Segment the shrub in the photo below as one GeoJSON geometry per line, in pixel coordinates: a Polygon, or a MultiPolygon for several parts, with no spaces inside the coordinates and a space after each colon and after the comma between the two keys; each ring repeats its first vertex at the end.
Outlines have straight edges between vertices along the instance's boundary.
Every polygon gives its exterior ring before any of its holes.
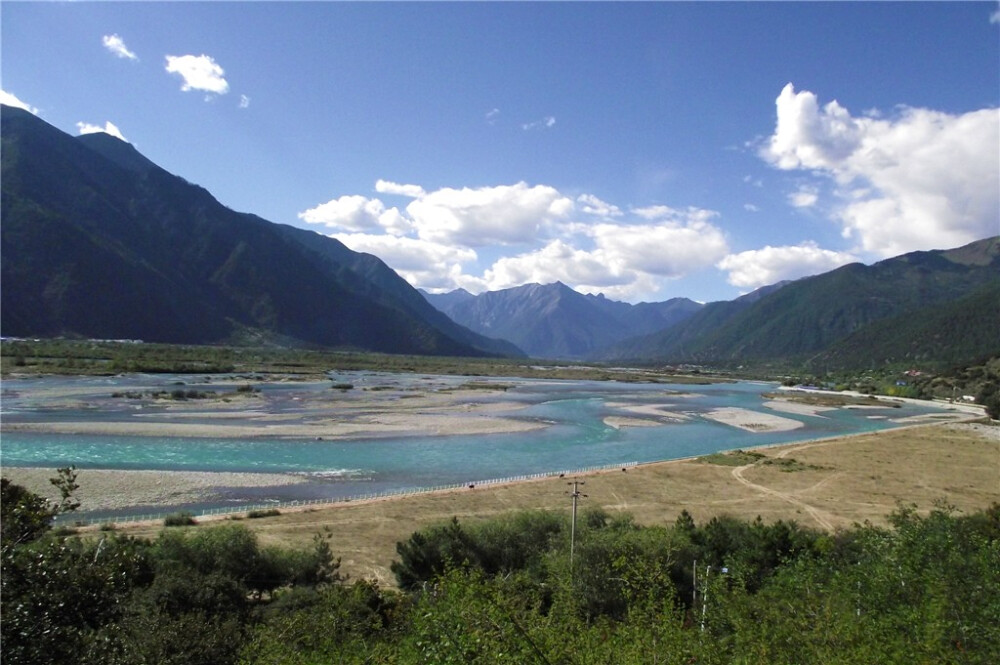
{"type": "Polygon", "coordinates": [[[281,514],[280,510],[276,509],[264,509],[262,510],[252,510],[247,513],[246,517],[250,519],[263,518],[268,517],[277,516],[281,514]]]}
{"type": "Polygon", "coordinates": [[[185,511],[169,514],[164,520],[164,526],[169,527],[197,525],[197,521],[192,513],[185,511]]]}

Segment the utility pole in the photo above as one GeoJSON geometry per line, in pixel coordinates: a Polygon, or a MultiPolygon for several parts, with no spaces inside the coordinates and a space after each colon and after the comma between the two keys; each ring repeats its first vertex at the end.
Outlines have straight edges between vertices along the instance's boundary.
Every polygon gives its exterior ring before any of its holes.
{"type": "Polygon", "coordinates": [[[698,591],[697,587],[698,579],[697,572],[698,560],[694,559],[692,567],[692,614],[696,613],[698,591]]]}
{"type": "Polygon", "coordinates": [[[702,604],[701,627],[701,631],[704,632],[705,628],[705,619],[707,607],[708,587],[708,582],[711,565],[707,565],[704,580],[705,588],[702,595],[702,604]]]}
{"type": "Polygon", "coordinates": [[[578,499],[582,497],[586,498],[587,495],[581,493],[578,486],[586,484],[584,481],[574,481],[566,484],[574,486],[571,494],[572,500],[571,542],[570,553],[570,577],[571,583],[573,576],[573,567],[575,544],[575,536],[577,517],[577,513],[578,499]]]}

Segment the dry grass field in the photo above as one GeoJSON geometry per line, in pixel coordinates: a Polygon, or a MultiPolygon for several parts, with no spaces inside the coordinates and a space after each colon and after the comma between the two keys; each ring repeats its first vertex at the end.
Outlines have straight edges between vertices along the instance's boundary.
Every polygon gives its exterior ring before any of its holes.
{"type": "MultiPolygon", "coordinates": [[[[867,520],[880,525],[899,504],[915,504],[919,511],[928,511],[939,501],[970,512],[1000,501],[1000,428],[973,424],[936,424],[759,449],[763,457],[663,462],[577,478],[584,481],[581,508],[600,507],[610,512],[631,513],[639,524],[669,524],[686,508],[699,523],[717,515],[728,514],[748,519],[760,516],[766,521],[793,520],[806,526],[833,530],[867,520]]],[[[569,478],[544,480],[350,504],[242,521],[265,543],[306,546],[317,532],[331,531],[334,552],[342,558],[342,570],[354,578],[363,577],[388,585],[394,583],[388,567],[395,555],[395,544],[419,528],[457,516],[462,521],[480,520],[513,509],[570,510],[569,478]]],[[[127,527],[127,533],[153,537],[161,526],[127,527]]],[[[210,528],[208,523],[192,528],[210,528]]]]}

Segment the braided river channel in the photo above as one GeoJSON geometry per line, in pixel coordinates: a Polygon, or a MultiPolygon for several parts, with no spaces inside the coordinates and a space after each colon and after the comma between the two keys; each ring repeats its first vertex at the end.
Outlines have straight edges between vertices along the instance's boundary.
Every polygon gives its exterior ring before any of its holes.
{"type": "Polygon", "coordinates": [[[882,402],[861,408],[798,409],[775,402],[776,383],[740,382],[699,385],[466,377],[370,372],[336,372],[321,380],[276,380],[253,376],[129,375],[110,377],[35,377],[3,380],[0,463],[3,467],[77,467],[83,473],[87,469],[274,473],[274,486],[223,488],[210,500],[190,508],[351,497],[597,467],[686,458],[720,451],[867,432],[951,417],[946,405],[882,402]],[[298,476],[296,484],[286,484],[289,474],[298,476]],[[389,417],[394,427],[379,424],[389,417]]]}

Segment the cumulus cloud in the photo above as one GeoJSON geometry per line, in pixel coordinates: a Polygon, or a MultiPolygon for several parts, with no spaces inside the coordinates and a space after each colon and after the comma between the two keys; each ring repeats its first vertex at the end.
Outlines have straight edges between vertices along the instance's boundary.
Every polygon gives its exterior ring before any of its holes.
{"type": "Polygon", "coordinates": [[[166,72],[179,75],[183,78],[182,91],[197,90],[215,94],[226,94],[229,90],[229,85],[224,76],[225,72],[221,66],[216,63],[212,57],[205,55],[196,56],[192,55],[175,56],[166,55],[166,72]]]}
{"type": "Polygon", "coordinates": [[[1000,151],[1000,109],[984,109],[956,115],[926,109],[903,107],[892,119],[871,115],[855,117],[835,101],[821,107],[815,94],[807,91],[798,92],[788,83],[776,100],[777,126],[760,155],[780,170],[805,170],[834,181],[839,205],[831,206],[832,218],[842,226],[844,236],[855,239],[862,250],[880,256],[891,256],[910,251],[957,246],[996,233],[1000,203],[1000,151]]]}
{"type": "Polygon", "coordinates": [[[714,216],[713,212],[693,209],[679,220],[640,221],[620,224],[568,225],[564,228],[585,236],[590,246],[585,248],[579,238],[554,238],[538,249],[499,259],[484,273],[485,286],[492,291],[528,283],[547,283],[561,281],[583,292],[604,293],[612,298],[631,299],[639,295],[656,294],[661,279],[675,279],[714,264],[729,251],[724,235],[717,227],[705,220],[714,216]]]}
{"type": "Polygon", "coordinates": [[[474,292],[507,288],[527,283],[561,281],[584,292],[600,292],[623,299],[655,294],[662,280],[673,279],[714,265],[729,252],[724,233],[716,226],[717,212],[696,208],[679,209],[657,206],[624,212],[619,207],[586,193],[572,200],[553,187],[523,183],[477,188],[445,188],[429,191],[418,185],[379,180],[374,188],[381,194],[406,196],[414,199],[402,210],[387,207],[380,199],[361,196],[342,196],[298,214],[303,221],[333,229],[333,236],[353,249],[377,255],[413,285],[429,289],[465,288],[474,292]],[[601,223],[582,223],[575,215],[598,215],[601,223]],[[485,248],[486,257],[479,256],[475,248],[485,248]]]}
{"type": "Polygon", "coordinates": [[[627,269],[622,270],[622,264],[611,265],[605,261],[601,251],[588,251],[579,249],[562,239],[556,239],[537,250],[499,259],[484,274],[484,280],[489,290],[505,289],[529,283],[550,283],[558,281],[573,285],[587,284],[606,285],[619,285],[633,281],[636,272],[627,269]]]}
{"type": "Polygon", "coordinates": [[[387,209],[382,200],[369,198],[359,195],[345,195],[299,213],[297,217],[310,224],[316,224],[343,231],[358,232],[381,230],[396,235],[402,235],[409,229],[409,223],[395,207],[387,209]]]}
{"type": "Polygon", "coordinates": [[[522,181],[513,185],[473,188],[442,188],[426,194],[410,203],[406,209],[420,238],[435,242],[471,247],[477,247],[496,244],[508,245],[535,241],[542,225],[548,222],[565,218],[574,208],[573,201],[562,195],[554,188],[542,185],[530,186],[522,181]]]}
{"type": "Polygon", "coordinates": [[[577,202],[581,204],[580,209],[585,213],[602,217],[618,217],[622,215],[622,211],[616,206],[608,203],[591,194],[582,194],[577,198],[577,202]]]}
{"type": "Polygon", "coordinates": [[[6,105],[24,110],[36,115],[38,114],[38,109],[21,100],[15,95],[0,88],[0,104],[6,105]]]}
{"type": "Polygon", "coordinates": [[[789,194],[788,199],[789,203],[794,207],[801,208],[808,208],[816,205],[819,198],[819,193],[817,187],[803,185],[796,191],[789,194]]]}
{"type": "Polygon", "coordinates": [[[376,255],[412,284],[426,288],[436,288],[455,289],[463,280],[463,265],[476,261],[478,257],[474,250],[439,244],[414,238],[385,235],[357,233],[349,234],[340,233],[331,235],[354,251],[376,255]]]}
{"type": "Polygon", "coordinates": [[[798,245],[777,247],[766,246],[762,249],[746,251],[729,255],[718,262],[717,267],[729,273],[728,283],[734,286],[751,290],[785,280],[792,280],[829,271],[858,259],[850,253],[832,251],[819,248],[814,242],[804,242],[798,245]]]}
{"type": "Polygon", "coordinates": [[[135,53],[127,48],[122,38],[116,34],[106,35],[102,37],[102,44],[106,49],[117,57],[130,60],[137,61],[138,57],[135,53]]]}
{"type": "Polygon", "coordinates": [[[96,133],[106,133],[125,142],[129,142],[123,135],[118,127],[109,121],[107,121],[104,126],[96,125],[77,121],[76,126],[80,135],[96,133]]]}
{"type": "Polygon", "coordinates": [[[240,100],[238,105],[240,109],[244,109],[249,107],[250,103],[250,97],[244,94],[240,94],[240,100]]]}
{"type": "Polygon", "coordinates": [[[380,199],[346,194],[298,214],[303,221],[345,231],[368,231],[381,228],[397,235],[412,233],[422,240],[434,243],[464,247],[513,244],[534,242],[541,226],[547,222],[565,218],[573,208],[573,202],[553,188],[545,186],[530,186],[523,182],[512,185],[476,188],[443,188],[428,193],[418,185],[409,185],[380,180],[376,184],[377,192],[414,198],[405,209],[405,215],[396,208],[387,208],[380,199]]]}
{"type": "Polygon", "coordinates": [[[418,185],[406,184],[400,184],[380,179],[376,183],[375,188],[377,192],[403,196],[413,198],[419,198],[425,195],[424,188],[418,185]]]}
{"type": "Polygon", "coordinates": [[[665,220],[652,224],[596,224],[590,232],[605,262],[619,270],[630,269],[661,277],[678,278],[702,268],[713,264],[728,253],[728,246],[724,233],[708,220],[715,216],[713,212],[694,209],[684,221],[665,220]]]}

